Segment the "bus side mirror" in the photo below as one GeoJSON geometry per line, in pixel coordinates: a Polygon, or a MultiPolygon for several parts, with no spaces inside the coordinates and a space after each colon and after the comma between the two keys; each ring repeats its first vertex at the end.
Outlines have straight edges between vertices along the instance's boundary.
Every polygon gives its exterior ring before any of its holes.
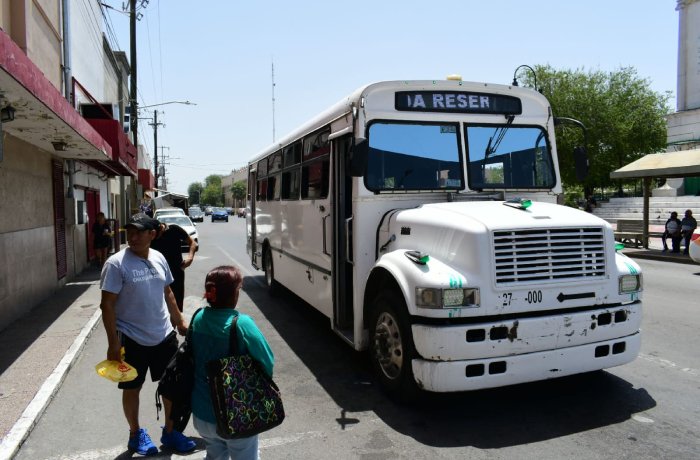
{"type": "Polygon", "coordinates": [[[576,177],[578,181],[583,181],[587,177],[589,169],[589,165],[586,148],[582,146],[575,147],[573,152],[574,156],[575,170],[576,177]]]}
{"type": "Polygon", "coordinates": [[[368,152],[368,141],[365,139],[357,139],[352,150],[350,162],[349,174],[354,177],[361,177],[365,175],[367,166],[368,152]]]}

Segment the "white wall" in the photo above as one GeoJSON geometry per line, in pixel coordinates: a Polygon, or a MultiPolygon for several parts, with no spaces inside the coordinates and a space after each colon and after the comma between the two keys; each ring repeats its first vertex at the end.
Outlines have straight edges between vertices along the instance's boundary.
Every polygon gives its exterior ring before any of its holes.
{"type": "Polygon", "coordinates": [[[677,111],[690,110],[700,108],[700,1],[694,0],[679,0],[678,6],[679,14],[679,40],[677,106],[677,111]]]}
{"type": "MultiPolygon", "coordinates": [[[[100,102],[107,102],[105,92],[104,58],[102,32],[104,27],[100,8],[96,0],[71,0],[71,18],[70,22],[71,32],[71,66],[74,77],[100,102]]],[[[90,102],[87,98],[81,95],[80,91],[76,89],[77,102],[90,102]]]]}

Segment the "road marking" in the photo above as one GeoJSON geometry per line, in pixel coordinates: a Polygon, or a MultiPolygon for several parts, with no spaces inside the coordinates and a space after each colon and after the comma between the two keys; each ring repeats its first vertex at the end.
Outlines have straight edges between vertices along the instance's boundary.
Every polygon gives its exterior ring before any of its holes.
{"type": "Polygon", "coordinates": [[[686,367],[682,367],[676,363],[672,361],[662,358],[651,355],[640,353],[638,356],[641,358],[653,363],[657,364],[663,367],[674,369],[688,374],[694,376],[700,375],[700,371],[692,368],[686,367]]]}
{"type": "Polygon", "coordinates": [[[650,423],[654,423],[654,421],[652,419],[636,414],[632,416],[632,419],[641,423],[645,423],[649,424],[650,423]]]}
{"type": "Polygon", "coordinates": [[[229,259],[242,271],[245,276],[253,276],[253,273],[251,272],[246,268],[245,268],[243,264],[238,261],[220,246],[215,246],[229,259]]]}
{"type": "MultiPolygon", "coordinates": [[[[103,449],[98,449],[62,455],[47,458],[43,460],[98,460],[108,458],[122,457],[127,450],[126,445],[121,445],[103,449]]],[[[171,459],[188,459],[192,454],[198,452],[196,450],[183,456],[175,453],[167,453],[160,451],[154,458],[165,457],[171,459]]],[[[140,458],[137,454],[133,458],[140,458]]],[[[128,458],[132,458],[130,455],[128,458]]]]}
{"type": "Polygon", "coordinates": [[[311,431],[288,436],[278,437],[263,439],[259,439],[259,450],[280,446],[314,438],[324,437],[324,433],[319,431],[311,431]]]}
{"type": "Polygon", "coordinates": [[[77,281],[66,283],[66,286],[70,286],[89,285],[96,285],[100,283],[99,279],[94,281],[77,281]]]}
{"type": "MultiPolygon", "coordinates": [[[[45,460],[97,460],[105,458],[113,458],[118,457],[127,451],[126,447],[123,444],[107,448],[90,450],[55,456],[44,459],[45,460]]],[[[323,437],[324,433],[320,431],[311,431],[287,436],[259,439],[259,450],[276,447],[307,440],[309,439],[323,437]]],[[[171,453],[168,458],[175,460],[191,458],[192,452],[185,455],[179,455],[175,453],[171,453]]],[[[164,452],[159,452],[158,458],[164,452]]],[[[194,453],[199,451],[195,449],[194,453]]]]}

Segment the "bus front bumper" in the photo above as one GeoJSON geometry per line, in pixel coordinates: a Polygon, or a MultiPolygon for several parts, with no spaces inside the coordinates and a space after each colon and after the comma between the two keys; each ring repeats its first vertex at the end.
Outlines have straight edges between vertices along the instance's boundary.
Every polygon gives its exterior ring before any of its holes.
{"type": "Polygon", "coordinates": [[[452,361],[430,361],[416,358],[412,362],[413,374],[419,387],[427,391],[436,392],[455,392],[497,387],[549,379],[613,367],[633,361],[638,355],[641,344],[641,333],[637,332],[629,336],[571,347],[525,354],[483,359],[452,361]]]}

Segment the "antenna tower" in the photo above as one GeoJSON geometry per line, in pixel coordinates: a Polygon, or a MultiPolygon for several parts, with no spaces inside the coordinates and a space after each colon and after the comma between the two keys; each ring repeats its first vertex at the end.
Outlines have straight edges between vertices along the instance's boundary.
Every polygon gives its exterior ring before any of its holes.
{"type": "Polygon", "coordinates": [[[272,140],[274,143],[275,139],[275,92],[274,69],[274,61],[272,61],[271,71],[272,91],[272,140]]]}

